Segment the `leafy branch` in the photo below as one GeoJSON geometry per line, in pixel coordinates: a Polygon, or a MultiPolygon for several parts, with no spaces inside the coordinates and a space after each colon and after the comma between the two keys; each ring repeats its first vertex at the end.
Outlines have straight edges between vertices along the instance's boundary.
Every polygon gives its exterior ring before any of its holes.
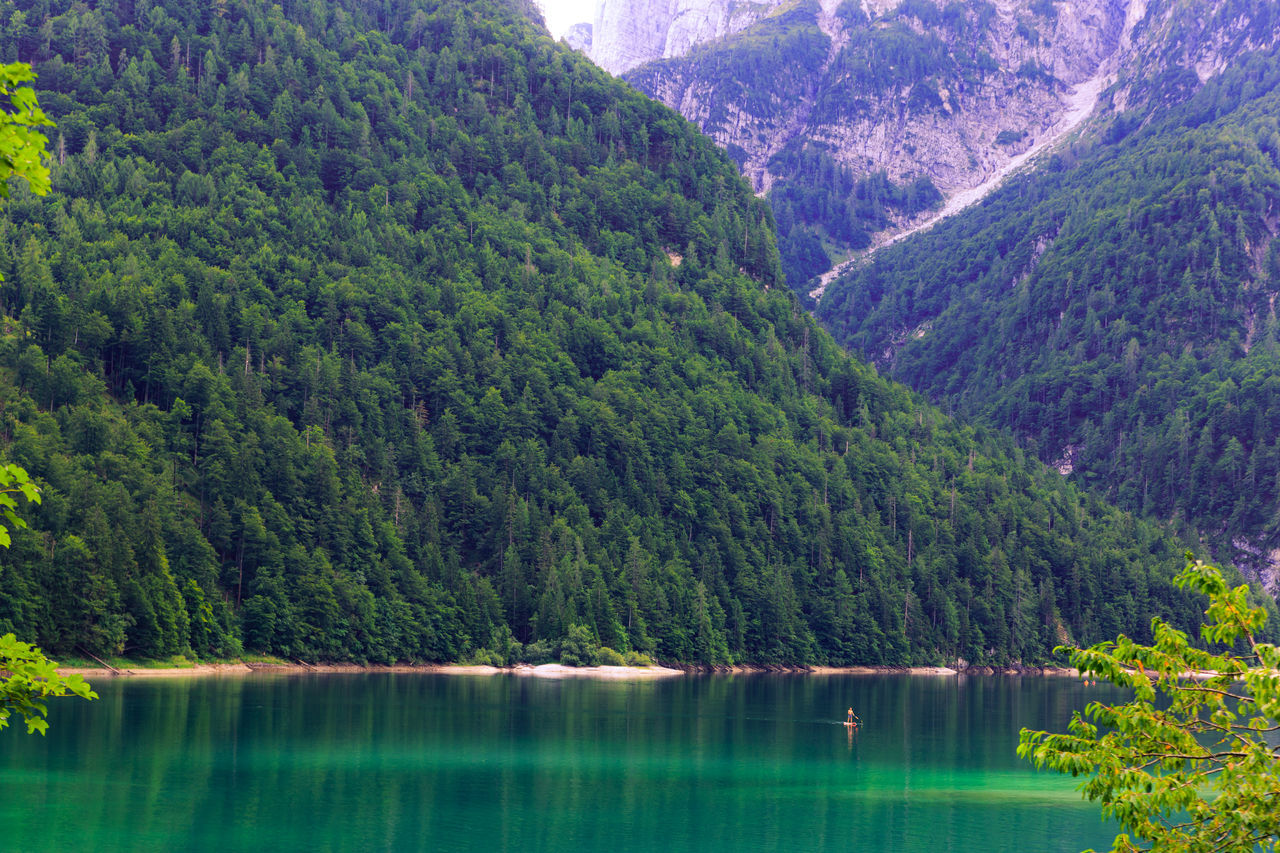
{"type": "Polygon", "coordinates": [[[1079,672],[1134,690],[1134,698],[1125,704],[1090,703],[1083,714],[1074,712],[1067,735],[1023,729],[1017,753],[1037,765],[1088,777],[1080,789],[1127,831],[1116,836],[1111,850],[1224,851],[1274,850],[1280,838],[1280,811],[1274,804],[1280,793],[1280,749],[1265,737],[1280,726],[1280,648],[1256,640],[1267,619],[1264,609],[1249,606],[1247,585],[1230,590],[1217,569],[1188,557],[1188,566],[1175,583],[1208,596],[1209,604],[1200,634],[1205,643],[1227,649],[1218,655],[1191,645],[1187,635],[1156,619],[1152,623],[1153,646],[1141,645],[1125,636],[1084,649],[1064,649],[1079,672]]]}

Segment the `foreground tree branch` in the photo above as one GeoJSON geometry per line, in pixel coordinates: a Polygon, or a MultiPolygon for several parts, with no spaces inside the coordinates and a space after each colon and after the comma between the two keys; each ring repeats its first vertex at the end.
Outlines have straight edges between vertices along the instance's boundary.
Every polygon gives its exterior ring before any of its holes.
{"type": "MultiPolygon", "coordinates": [[[[0,64],[0,197],[8,197],[10,180],[24,178],[32,194],[45,195],[50,191],[50,173],[44,161],[47,139],[38,128],[53,125],[40,107],[33,88],[27,84],[36,79],[31,67],[24,63],[0,64]]],[[[48,725],[45,699],[52,696],[76,695],[90,700],[98,697],[80,675],[65,676],[57,672],[58,664],[49,660],[37,646],[19,641],[13,633],[0,636],[0,729],[7,727],[11,714],[18,713],[23,717],[29,733],[45,733],[48,725]]],[[[30,503],[40,503],[40,490],[21,466],[0,462],[0,547],[9,548],[12,538],[11,531],[28,527],[19,512],[18,497],[30,503]]]]}
{"type": "Polygon", "coordinates": [[[1266,738],[1280,723],[1280,648],[1256,640],[1267,619],[1264,609],[1249,607],[1247,586],[1230,589],[1216,568],[1188,558],[1188,566],[1175,582],[1209,596],[1202,636],[1207,645],[1225,648],[1220,654],[1191,646],[1187,636],[1158,619],[1153,620],[1154,646],[1141,646],[1125,636],[1085,649],[1065,649],[1081,675],[1105,679],[1134,691],[1134,698],[1122,706],[1091,702],[1083,714],[1074,712],[1067,734],[1022,730],[1018,755],[1060,772],[1089,776],[1080,789],[1125,829],[1113,842],[1112,851],[1240,851],[1275,850],[1280,839],[1280,760],[1280,748],[1266,738]]]}

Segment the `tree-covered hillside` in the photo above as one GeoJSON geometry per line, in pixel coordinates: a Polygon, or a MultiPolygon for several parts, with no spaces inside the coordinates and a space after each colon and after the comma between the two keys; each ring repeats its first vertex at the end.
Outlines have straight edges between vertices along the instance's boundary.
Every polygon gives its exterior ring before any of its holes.
{"type": "Polygon", "coordinates": [[[565,637],[687,661],[876,663],[1043,658],[1055,642],[1143,632],[1156,613],[1186,622],[1193,608],[1167,581],[1181,558],[1157,529],[1085,497],[987,431],[960,426],[844,355],[783,287],[770,216],[722,154],[689,124],[550,40],[521,7],[501,2],[103,3],[54,0],[3,9],[0,53],[34,62],[45,108],[57,122],[53,198],[14,197],[1,208],[0,451],[41,479],[45,499],[0,563],[0,626],[56,652],[219,655],[245,649],[292,657],[383,661],[459,659],[488,648],[499,658],[548,656],[565,637]]]}
{"type": "Polygon", "coordinates": [[[1250,56],[1174,107],[1121,113],[1097,140],[1059,154],[1043,169],[1015,180],[981,207],[882,253],[831,289],[819,312],[840,339],[891,369],[892,375],[931,395],[937,403],[1018,433],[1038,458],[1074,469],[1076,478],[1132,511],[1178,521],[1190,539],[1205,536],[1221,556],[1271,572],[1280,540],[1280,437],[1280,351],[1277,347],[1276,298],[1280,287],[1280,52],[1273,49],[1250,56]]]}

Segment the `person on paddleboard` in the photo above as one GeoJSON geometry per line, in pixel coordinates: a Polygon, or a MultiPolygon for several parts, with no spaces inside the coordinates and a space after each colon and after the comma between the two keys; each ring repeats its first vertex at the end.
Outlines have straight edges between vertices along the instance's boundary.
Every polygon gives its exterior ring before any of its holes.
{"type": "Polygon", "coordinates": [[[860,723],[860,719],[854,713],[852,708],[850,707],[847,712],[846,725],[857,727],[860,723]]]}

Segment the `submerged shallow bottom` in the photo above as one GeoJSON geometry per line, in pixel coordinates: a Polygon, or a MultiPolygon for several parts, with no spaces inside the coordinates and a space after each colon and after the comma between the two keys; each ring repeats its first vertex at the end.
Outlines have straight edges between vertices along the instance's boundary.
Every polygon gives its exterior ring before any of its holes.
{"type": "Polygon", "coordinates": [[[100,682],[98,702],[56,702],[48,738],[30,737],[12,727],[0,733],[0,823],[4,850],[171,850],[698,851],[892,850],[897,851],[1071,851],[1108,844],[1113,835],[1065,777],[1036,772],[1013,754],[1020,726],[1064,729],[1071,712],[1104,691],[1064,679],[879,676],[709,676],[638,682],[381,674],[100,682]],[[855,732],[841,724],[851,704],[866,724],[855,732]]]}

